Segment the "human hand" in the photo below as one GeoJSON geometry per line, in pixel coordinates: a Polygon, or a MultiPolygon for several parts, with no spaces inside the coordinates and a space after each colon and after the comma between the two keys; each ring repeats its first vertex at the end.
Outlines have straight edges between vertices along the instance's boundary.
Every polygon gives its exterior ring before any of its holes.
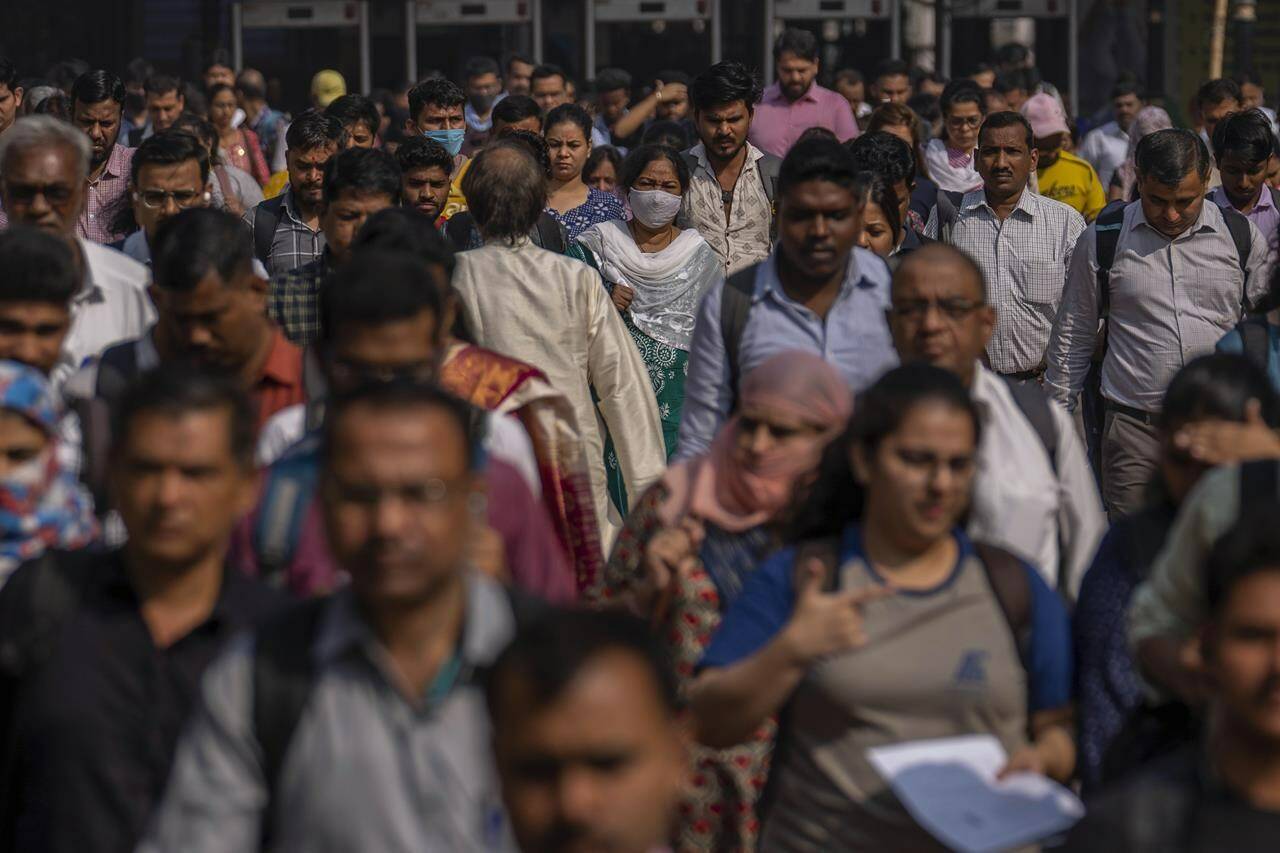
{"type": "Polygon", "coordinates": [[[678,99],[687,96],[687,86],[682,83],[664,83],[661,81],[657,81],[657,85],[658,99],[660,103],[678,99]]]}
{"type": "Polygon", "coordinates": [[[687,520],[677,527],[664,529],[652,536],[646,546],[642,566],[642,578],[632,587],[632,609],[642,618],[651,618],[656,624],[664,621],[676,590],[697,567],[698,554],[703,536],[702,526],[687,520]]]}
{"type": "Polygon", "coordinates": [[[791,618],[784,629],[786,639],[796,663],[806,666],[825,656],[862,647],[867,641],[861,612],[867,604],[893,595],[896,591],[888,585],[829,593],[822,589],[826,568],[818,557],[809,557],[801,564],[797,584],[796,604],[791,618]]]}
{"type": "Polygon", "coordinates": [[[1262,420],[1260,404],[1257,400],[1248,400],[1243,423],[1216,419],[1196,422],[1183,426],[1173,435],[1174,446],[1185,453],[1193,460],[1211,466],[1236,462],[1280,457],[1280,437],[1262,420]]]}
{"type": "Polygon", "coordinates": [[[635,293],[634,289],[622,284],[618,284],[614,286],[611,296],[614,305],[620,311],[626,311],[634,299],[635,293]]]}
{"type": "Polygon", "coordinates": [[[1046,765],[1044,759],[1036,745],[1027,745],[1017,750],[1009,759],[1005,765],[997,774],[997,780],[1003,780],[1013,774],[1025,772],[1040,775],[1046,775],[1046,765]]]}

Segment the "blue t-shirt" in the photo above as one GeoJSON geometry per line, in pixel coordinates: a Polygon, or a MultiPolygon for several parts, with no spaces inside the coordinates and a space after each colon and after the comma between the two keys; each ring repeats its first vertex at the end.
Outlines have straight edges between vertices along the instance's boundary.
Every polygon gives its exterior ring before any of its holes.
{"type": "MultiPolygon", "coordinates": [[[[1274,388],[1280,391],[1280,328],[1268,321],[1267,326],[1268,334],[1267,375],[1274,388]]],[[[1241,333],[1236,329],[1232,329],[1223,336],[1216,345],[1216,351],[1235,354],[1244,354],[1244,343],[1241,333]]]]}

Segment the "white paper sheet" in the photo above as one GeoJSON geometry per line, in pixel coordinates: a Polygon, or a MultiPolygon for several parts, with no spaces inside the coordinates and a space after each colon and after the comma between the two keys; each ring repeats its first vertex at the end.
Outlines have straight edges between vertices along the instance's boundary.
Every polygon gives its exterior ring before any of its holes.
{"type": "Polygon", "coordinates": [[[867,757],[918,823],[946,846],[967,853],[982,853],[1005,850],[1039,841],[1069,828],[1084,815],[1084,806],[1072,792],[1045,776],[1021,772],[999,782],[995,777],[1008,760],[1004,748],[989,734],[917,741],[870,749],[867,757]]]}

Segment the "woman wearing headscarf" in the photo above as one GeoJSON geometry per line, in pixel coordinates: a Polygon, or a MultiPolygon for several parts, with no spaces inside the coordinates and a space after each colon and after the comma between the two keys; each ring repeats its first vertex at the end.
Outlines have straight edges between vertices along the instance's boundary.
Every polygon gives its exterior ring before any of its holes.
{"type": "Polygon", "coordinates": [[[1129,139],[1126,157],[1113,176],[1108,191],[1108,202],[1120,200],[1127,202],[1136,199],[1136,191],[1137,177],[1135,159],[1137,145],[1143,137],[1159,130],[1173,128],[1171,119],[1163,108],[1155,106],[1146,106],[1138,112],[1129,130],[1129,139]]]}
{"type": "Polygon", "coordinates": [[[84,547],[97,539],[98,529],[91,500],[73,473],[64,469],[57,458],[58,424],[61,413],[57,400],[43,375],[31,367],[13,361],[0,361],[0,584],[22,563],[39,557],[48,549],[72,550],[84,547]]]}
{"type": "MultiPolygon", "coordinates": [[[[853,409],[853,396],[838,372],[816,355],[786,351],[767,360],[744,378],[736,414],[722,427],[706,456],[676,464],[634,506],[617,540],[595,598],[605,604],[627,607],[651,622],[656,633],[668,647],[679,678],[687,683],[722,617],[757,566],[780,545],[779,537],[795,489],[815,472],[825,447],[843,428],[853,409]]],[[[722,751],[695,748],[693,781],[681,811],[678,850],[753,850],[757,824],[753,805],[763,785],[773,734],[772,723],[765,723],[746,744],[722,751]]]]}

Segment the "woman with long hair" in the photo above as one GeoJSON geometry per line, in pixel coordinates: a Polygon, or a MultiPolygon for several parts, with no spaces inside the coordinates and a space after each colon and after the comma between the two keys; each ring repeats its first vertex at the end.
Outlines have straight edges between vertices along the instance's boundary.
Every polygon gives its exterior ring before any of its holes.
{"type": "Polygon", "coordinates": [[[271,177],[257,135],[246,127],[233,125],[233,118],[238,105],[234,89],[226,84],[215,84],[209,91],[209,120],[218,133],[217,152],[221,160],[250,174],[260,186],[265,186],[271,177]]]}

